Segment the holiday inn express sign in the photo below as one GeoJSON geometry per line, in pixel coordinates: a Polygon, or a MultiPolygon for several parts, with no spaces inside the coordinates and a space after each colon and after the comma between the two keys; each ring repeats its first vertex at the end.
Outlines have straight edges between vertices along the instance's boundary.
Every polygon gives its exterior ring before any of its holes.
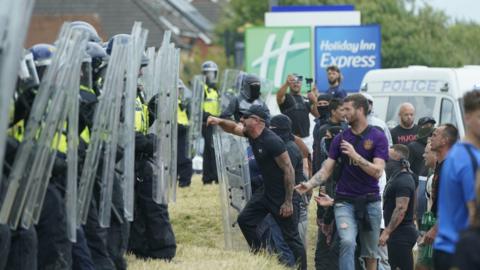
{"type": "Polygon", "coordinates": [[[262,78],[266,78],[274,82],[275,87],[280,87],[286,79],[286,76],[291,73],[311,77],[312,71],[311,61],[312,57],[311,27],[267,27],[260,27],[256,28],[248,28],[246,34],[246,72],[257,74],[262,78]]]}
{"type": "MultiPolygon", "coordinates": [[[[320,91],[325,91],[328,87],[325,68],[330,65],[337,65],[342,71],[344,79],[341,87],[350,92],[355,92],[359,90],[362,78],[370,69],[377,69],[381,67],[381,46],[380,27],[376,25],[367,25],[365,26],[349,26],[307,27],[259,27],[247,29],[245,40],[246,48],[246,59],[245,63],[247,72],[256,74],[263,78],[273,81],[276,88],[280,87],[289,73],[296,73],[305,77],[315,77],[317,86],[320,91]]],[[[303,88],[305,91],[306,85],[304,80],[303,88]]]]}

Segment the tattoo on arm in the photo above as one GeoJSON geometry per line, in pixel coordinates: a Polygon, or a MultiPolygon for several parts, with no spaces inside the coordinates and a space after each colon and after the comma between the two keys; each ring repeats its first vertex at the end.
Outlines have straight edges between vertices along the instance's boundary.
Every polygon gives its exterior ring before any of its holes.
{"type": "Polygon", "coordinates": [[[226,132],[240,136],[244,136],[242,131],[243,129],[241,125],[236,123],[236,122],[230,120],[222,119],[220,123],[219,124],[220,127],[226,132]]]}
{"type": "Polygon", "coordinates": [[[315,174],[309,182],[314,187],[321,185],[328,180],[333,171],[336,161],[332,159],[328,158],[322,165],[321,169],[316,173],[315,174]]]}
{"type": "Polygon", "coordinates": [[[285,197],[285,201],[292,201],[294,182],[295,184],[294,170],[287,152],[286,150],[285,152],[275,158],[275,160],[278,165],[282,170],[284,173],[284,177],[285,197]]]}
{"type": "Polygon", "coordinates": [[[377,158],[375,158],[373,163],[367,160],[361,156],[359,154],[359,157],[353,161],[361,168],[361,169],[371,176],[376,178],[377,179],[378,179],[382,176],[384,167],[385,165],[385,161],[381,159],[377,158]]]}
{"type": "Polygon", "coordinates": [[[396,200],[396,206],[393,212],[389,223],[387,227],[387,228],[390,232],[390,233],[394,231],[402,221],[404,219],[406,211],[407,211],[408,205],[410,198],[408,197],[397,197],[396,200]]]}

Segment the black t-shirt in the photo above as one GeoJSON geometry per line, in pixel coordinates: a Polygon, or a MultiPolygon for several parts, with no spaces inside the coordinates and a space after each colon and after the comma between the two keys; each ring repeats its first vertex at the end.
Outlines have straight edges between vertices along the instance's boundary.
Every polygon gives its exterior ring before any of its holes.
{"type": "Polygon", "coordinates": [[[400,172],[392,177],[388,182],[385,188],[384,195],[383,208],[384,214],[385,224],[388,225],[391,219],[391,217],[396,206],[396,198],[401,197],[407,197],[410,199],[408,204],[408,208],[402,221],[399,225],[400,226],[413,224],[414,207],[415,185],[413,176],[409,173],[404,172],[400,172]]]}
{"type": "Polygon", "coordinates": [[[264,183],[264,195],[268,200],[278,206],[284,203],[285,199],[284,176],[283,170],[276,164],[275,158],[287,151],[285,144],[281,138],[268,128],[264,128],[264,129],[260,136],[254,139],[250,138],[248,139],[253,151],[256,160],[261,171],[264,183]]]}
{"type": "Polygon", "coordinates": [[[406,145],[410,143],[411,142],[416,140],[416,135],[418,131],[418,126],[416,125],[409,129],[404,128],[399,125],[398,125],[389,132],[391,132],[392,140],[393,144],[402,144],[406,145]]]}
{"type": "Polygon", "coordinates": [[[425,149],[425,145],[418,141],[413,141],[407,145],[409,149],[409,158],[410,168],[416,175],[421,176],[427,176],[428,171],[426,170],[425,169],[425,164],[423,156],[425,149]]]}
{"type": "Polygon", "coordinates": [[[310,103],[303,96],[299,95],[286,94],[284,103],[279,106],[281,112],[286,115],[291,119],[292,123],[292,133],[300,137],[304,138],[309,136],[310,122],[309,118],[310,108],[310,103]]]}
{"type": "Polygon", "coordinates": [[[441,162],[436,164],[433,177],[432,180],[432,193],[431,195],[432,201],[431,211],[436,217],[437,215],[438,200],[440,181],[440,173],[444,163],[444,161],[441,162]]]}
{"type": "Polygon", "coordinates": [[[303,157],[301,152],[299,148],[295,143],[294,141],[289,141],[285,143],[285,145],[287,150],[295,173],[295,185],[297,185],[306,180],[303,171],[303,157]]]}

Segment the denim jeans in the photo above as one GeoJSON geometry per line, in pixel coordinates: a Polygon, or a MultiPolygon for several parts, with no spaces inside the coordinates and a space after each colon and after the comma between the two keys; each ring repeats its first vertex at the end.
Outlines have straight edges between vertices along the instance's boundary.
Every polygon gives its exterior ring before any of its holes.
{"type": "Polygon", "coordinates": [[[355,219],[354,205],[346,202],[340,202],[335,204],[334,208],[337,230],[340,240],[339,269],[342,270],[355,270],[355,258],[356,238],[358,233],[361,245],[360,258],[372,258],[379,259],[378,249],[378,245],[380,230],[380,226],[382,214],[381,207],[381,201],[376,202],[367,203],[367,210],[372,230],[368,231],[362,228],[361,224],[355,219]]]}

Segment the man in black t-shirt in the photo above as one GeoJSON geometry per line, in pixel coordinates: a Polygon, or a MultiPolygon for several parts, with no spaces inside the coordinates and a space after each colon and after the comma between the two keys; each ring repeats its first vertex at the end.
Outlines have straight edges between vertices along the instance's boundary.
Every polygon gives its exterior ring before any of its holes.
{"type": "Polygon", "coordinates": [[[406,146],[399,144],[395,144],[389,155],[389,164],[387,174],[388,181],[383,194],[383,211],[386,226],[381,235],[379,241],[379,245],[383,246],[387,244],[389,263],[392,269],[413,270],[413,261],[412,250],[417,238],[417,231],[414,222],[415,181],[413,176],[409,169],[408,158],[409,152],[406,146]]]}
{"type": "Polygon", "coordinates": [[[415,114],[415,110],[414,106],[410,103],[403,103],[400,107],[398,115],[400,122],[396,127],[390,130],[392,138],[393,144],[402,144],[406,145],[416,139],[416,135],[418,130],[418,126],[414,124],[415,114]]]}
{"type": "Polygon", "coordinates": [[[292,121],[292,130],[294,135],[303,138],[309,137],[310,123],[309,114],[312,113],[315,117],[319,116],[316,106],[317,102],[316,97],[311,91],[309,94],[309,98],[307,99],[301,95],[301,91],[303,76],[289,74],[286,81],[278,90],[276,98],[281,112],[289,117],[292,121]],[[286,92],[290,89],[289,93],[286,92]]]}
{"type": "Polygon", "coordinates": [[[261,248],[261,241],[257,234],[257,227],[267,214],[271,214],[281,229],[283,237],[293,253],[300,269],[307,269],[306,257],[306,253],[298,232],[298,222],[296,222],[293,207],[293,187],[295,180],[295,173],[284,142],[272,131],[266,127],[266,123],[270,120],[268,114],[263,106],[254,105],[242,116],[242,123],[238,124],[232,121],[210,116],[207,121],[207,125],[218,125],[225,131],[240,136],[247,137],[252,148],[256,160],[261,172],[264,183],[264,193],[260,196],[253,196],[239,215],[238,220],[238,224],[251,248],[255,252],[261,248]]]}

